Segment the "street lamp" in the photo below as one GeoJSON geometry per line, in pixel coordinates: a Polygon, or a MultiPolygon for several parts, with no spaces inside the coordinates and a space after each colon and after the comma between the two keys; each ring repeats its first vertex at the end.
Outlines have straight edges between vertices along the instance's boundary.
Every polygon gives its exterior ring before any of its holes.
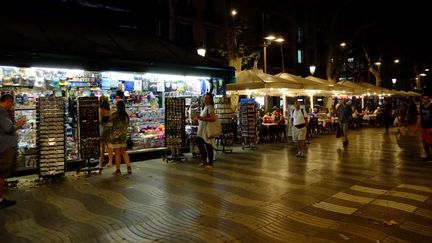
{"type": "MultiPolygon", "coordinates": [[[[272,35],[265,37],[264,40],[263,54],[264,58],[264,73],[267,73],[267,46],[271,45],[272,41],[276,41],[276,42],[280,43],[284,42],[284,39],[280,37],[276,37],[272,35]]],[[[283,67],[283,58],[282,49],[282,45],[281,43],[281,49],[282,61],[282,65],[283,67]]],[[[284,67],[281,68],[285,69],[284,68],[284,67]]]]}
{"type": "Polygon", "coordinates": [[[206,49],[202,47],[200,48],[198,48],[197,51],[198,55],[205,57],[206,51],[206,49]]]}
{"type": "Polygon", "coordinates": [[[312,76],[313,76],[314,73],[316,69],[316,66],[312,65],[310,67],[309,65],[309,70],[312,76]]]}
{"type": "Polygon", "coordinates": [[[397,79],[396,78],[392,78],[391,81],[392,81],[394,88],[397,81],[397,79]]]}

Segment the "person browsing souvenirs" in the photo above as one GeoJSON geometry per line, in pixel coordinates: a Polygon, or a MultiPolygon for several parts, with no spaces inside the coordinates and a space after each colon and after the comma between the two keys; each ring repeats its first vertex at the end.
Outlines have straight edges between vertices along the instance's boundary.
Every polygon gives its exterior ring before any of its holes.
{"type": "Polygon", "coordinates": [[[0,209],[8,207],[16,204],[16,202],[8,199],[4,198],[4,178],[10,177],[15,168],[16,164],[16,160],[18,143],[17,138],[16,129],[21,127],[25,124],[25,120],[18,120],[15,125],[12,119],[8,112],[13,108],[14,98],[11,94],[5,94],[0,97],[0,209]]]}
{"type": "Polygon", "coordinates": [[[100,99],[99,115],[100,127],[100,154],[99,163],[96,167],[101,169],[104,165],[104,159],[106,148],[108,152],[108,167],[112,167],[113,155],[113,149],[109,146],[109,142],[110,130],[108,127],[108,123],[110,118],[111,113],[110,108],[109,98],[105,96],[101,96],[100,99]]]}
{"type": "Polygon", "coordinates": [[[294,103],[295,108],[292,114],[293,120],[292,137],[294,142],[297,142],[298,154],[297,152],[296,157],[304,157],[305,155],[305,141],[307,132],[306,125],[306,119],[304,115],[303,110],[301,109],[299,101],[296,100],[294,103]]]}
{"type": "Polygon", "coordinates": [[[201,156],[202,164],[201,162],[200,167],[204,167],[208,169],[212,169],[213,167],[214,152],[215,142],[215,138],[208,138],[207,133],[207,126],[209,122],[213,122],[216,120],[216,116],[215,112],[213,99],[212,94],[206,93],[203,98],[204,100],[204,107],[198,117],[199,123],[197,134],[197,140],[196,142],[200,152],[201,156]],[[208,162],[206,161],[208,157],[208,162]]]}
{"type": "Polygon", "coordinates": [[[120,175],[121,173],[120,166],[121,160],[123,157],[123,160],[127,166],[127,170],[128,174],[132,174],[132,169],[129,156],[126,150],[127,148],[127,141],[129,121],[129,117],[126,111],[125,104],[123,100],[118,100],[116,104],[117,110],[112,114],[110,118],[107,126],[111,126],[111,133],[109,138],[110,144],[115,153],[115,163],[116,169],[113,175],[120,175]]]}

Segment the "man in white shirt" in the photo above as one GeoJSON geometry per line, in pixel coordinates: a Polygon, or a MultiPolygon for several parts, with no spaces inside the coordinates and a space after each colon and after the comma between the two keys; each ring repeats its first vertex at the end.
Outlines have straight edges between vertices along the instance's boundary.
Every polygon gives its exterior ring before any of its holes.
{"type": "Polygon", "coordinates": [[[293,120],[292,136],[294,142],[297,142],[298,153],[297,153],[296,157],[304,157],[305,155],[305,141],[307,132],[306,125],[306,120],[302,110],[301,109],[299,101],[295,101],[294,104],[295,109],[292,114],[293,120]]]}

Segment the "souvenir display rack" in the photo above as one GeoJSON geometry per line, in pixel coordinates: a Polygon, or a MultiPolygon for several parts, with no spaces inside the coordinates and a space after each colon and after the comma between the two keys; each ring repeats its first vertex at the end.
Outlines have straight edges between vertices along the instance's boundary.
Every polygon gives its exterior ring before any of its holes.
{"type": "Polygon", "coordinates": [[[256,149],[256,146],[255,146],[257,138],[256,135],[257,113],[257,106],[255,101],[251,100],[240,101],[239,114],[240,128],[242,140],[242,149],[247,148],[256,149]]]}
{"type": "Polygon", "coordinates": [[[215,112],[221,122],[222,130],[222,134],[216,138],[216,142],[217,146],[216,151],[228,152],[232,152],[232,149],[226,149],[226,146],[229,146],[233,144],[233,137],[234,137],[232,129],[232,124],[233,112],[231,108],[231,103],[230,98],[222,97],[214,97],[214,104],[215,112]]]}
{"type": "Polygon", "coordinates": [[[198,118],[201,112],[201,97],[197,96],[199,97],[194,97],[186,98],[186,108],[188,112],[188,116],[186,128],[186,131],[188,142],[186,145],[189,145],[190,151],[192,155],[192,158],[199,157],[200,153],[198,148],[196,144],[197,135],[199,119],[198,118]]]}
{"type": "Polygon", "coordinates": [[[81,171],[85,171],[89,172],[93,170],[103,170],[100,168],[96,168],[90,166],[91,159],[99,159],[100,155],[100,149],[99,126],[99,105],[97,97],[79,97],[77,102],[78,110],[78,123],[79,143],[80,159],[87,160],[87,167],[83,168],[77,170],[77,172],[81,171]]]}
{"type": "Polygon", "coordinates": [[[185,140],[185,98],[177,97],[167,97],[165,100],[165,107],[166,105],[165,114],[165,143],[167,147],[167,153],[164,159],[167,162],[172,161],[176,161],[180,162],[185,159],[186,159],[182,152],[182,150],[185,140]]]}
{"type": "Polygon", "coordinates": [[[61,97],[40,97],[38,104],[39,133],[38,137],[39,151],[39,172],[41,177],[64,175],[65,173],[65,164],[66,160],[65,155],[66,148],[65,125],[65,100],[61,97]]]}
{"type": "Polygon", "coordinates": [[[37,116],[37,95],[31,95],[30,88],[32,87],[24,86],[5,86],[1,87],[1,95],[6,94],[10,94],[15,98],[14,106],[10,112],[11,117],[14,122],[17,119],[24,119],[26,122],[23,127],[17,130],[16,132],[18,139],[18,149],[15,176],[38,173],[38,157],[37,134],[38,127],[37,116]]]}
{"type": "Polygon", "coordinates": [[[78,136],[78,127],[77,123],[78,119],[77,110],[77,105],[75,97],[69,97],[66,101],[67,118],[66,119],[66,158],[67,162],[78,161],[79,159],[78,136]]]}
{"type": "Polygon", "coordinates": [[[165,130],[164,121],[165,118],[164,113],[165,113],[163,108],[153,108],[149,103],[144,104],[131,104],[127,106],[130,116],[130,135],[132,142],[132,150],[136,150],[154,148],[159,148],[165,146],[164,135],[164,128],[165,130]]]}

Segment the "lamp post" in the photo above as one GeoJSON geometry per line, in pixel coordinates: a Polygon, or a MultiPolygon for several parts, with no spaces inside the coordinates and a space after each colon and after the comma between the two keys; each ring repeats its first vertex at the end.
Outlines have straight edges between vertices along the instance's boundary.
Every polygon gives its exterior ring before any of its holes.
{"type": "Polygon", "coordinates": [[[284,74],[285,70],[284,65],[283,48],[283,43],[284,39],[280,38],[281,39],[275,40],[277,41],[280,43],[281,57],[281,61],[282,71],[284,74]]]}
{"type": "MultiPolygon", "coordinates": [[[[264,62],[264,73],[267,73],[267,48],[270,44],[271,46],[272,41],[275,41],[280,43],[284,42],[284,39],[280,37],[276,38],[277,37],[271,35],[264,38],[263,54],[264,62]]],[[[283,54],[280,55],[282,55],[282,67],[283,65],[283,54]]],[[[282,45],[281,47],[281,52],[282,54],[282,45]]],[[[283,68],[284,70],[284,67],[283,68]]]]}

